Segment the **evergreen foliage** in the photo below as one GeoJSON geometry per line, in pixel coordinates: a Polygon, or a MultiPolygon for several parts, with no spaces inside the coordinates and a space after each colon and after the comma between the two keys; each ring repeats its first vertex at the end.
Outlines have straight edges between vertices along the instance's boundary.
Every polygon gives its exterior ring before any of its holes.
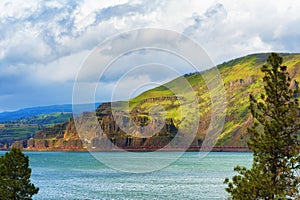
{"type": "Polygon", "coordinates": [[[30,182],[31,170],[29,167],[29,161],[28,157],[23,154],[20,149],[13,148],[10,152],[5,154],[4,156],[0,157],[0,200],[31,200],[33,195],[38,193],[38,189],[30,182]]]}
{"type": "Polygon", "coordinates": [[[264,89],[264,94],[261,94],[258,100],[252,95],[250,95],[250,108],[253,119],[253,126],[248,129],[250,137],[248,141],[248,146],[253,152],[253,162],[251,170],[244,167],[237,166],[234,170],[239,173],[230,180],[226,178],[225,182],[229,186],[225,189],[231,196],[232,199],[246,200],[253,199],[266,199],[270,200],[277,199],[299,199],[299,186],[300,180],[296,172],[300,167],[299,163],[300,159],[299,152],[299,142],[297,134],[300,128],[299,117],[300,112],[299,107],[298,100],[294,98],[294,92],[290,87],[291,80],[287,71],[287,66],[281,66],[282,62],[282,57],[273,52],[267,59],[267,65],[263,65],[261,69],[264,74],[263,80],[265,84],[264,89]]]}

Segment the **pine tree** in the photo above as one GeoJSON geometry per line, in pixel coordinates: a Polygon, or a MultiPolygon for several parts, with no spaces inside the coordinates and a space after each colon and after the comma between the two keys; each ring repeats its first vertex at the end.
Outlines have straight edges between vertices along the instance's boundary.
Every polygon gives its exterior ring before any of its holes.
{"type": "Polygon", "coordinates": [[[0,200],[31,200],[33,195],[38,193],[38,189],[30,182],[31,170],[29,167],[29,161],[28,156],[25,156],[19,149],[13,148],[10,152],[5,154],[4,156],[0,157],[0,200]]]}
{"type": "Polygon", "coordinates": [[[290,199],[295,197],[299,198],[299,192],[298,188],[300,182],[299,178],[295,172],[300,168],[299,161],[300,163],[298,133],[300,128],[299,117],[300,112],[299,107],[298,100],[294,98],[294,92],[290,87],[291,80],[287,71],[287,66],[282,66],[282,57],[273,52],[268,58],[266,64],[261,69],[264,74],[263,80],[265,84],[264,89],[264,94],[261,94],[258,100],[252,95],[250,95],[250,109],[254,121],[253,126],[247,130],[250,136],[248,143],[249,149],[253,151],[253,162],[251,170],[244,167],[236,167],[235,169],[239,174],[233,177],[232,180],[226,179],[224,183],[228,184],[226,191],[230,194],[232,199],[244,200],[255,199],[266,199],[270,200],[277,199],[290,199]]]}

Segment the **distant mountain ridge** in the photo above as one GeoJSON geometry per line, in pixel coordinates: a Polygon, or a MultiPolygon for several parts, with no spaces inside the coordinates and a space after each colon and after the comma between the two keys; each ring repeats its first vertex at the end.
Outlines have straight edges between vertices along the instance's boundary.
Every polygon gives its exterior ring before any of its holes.
{"type": "MultiPolygon", "coordinates": [[[[35,107],[22,109],[12,112],[6,112],[0,113],[0,149],[5,149],[9,146],[14,142],[20,140],[26,140],[34,136],[36,132],[37,132],[43,129],[46,129],[50,126],[57,124],[64,123],[68,123],[71,117],[73,117],[72,112],[72,104],[66,104],[62,105],[55,105],[35,107]]],[[[100,105],[100,103],[96,103],[95,106],[92,104],[81,104],[76,106],[76,107],[88,109],[92,107],[96,107],[100,105]]]]}
{"type": "MultiPolygon", "coordinates": [[[[72,111],[72,104],[64,104],[60,105],[56,105],[42,106],[26,108],[15,111],[8,112],[4,112],[0,113],[0,123],[12,121],[24,118],[26,118],[39,115],[44,114],[61,113],[59,112],[66,113],[71,113],[72,111]]],[[[95,107],[97,107],[102,103],[95,103],[95,107]]],[[[82,104],[83,106],[88,104],[82,104]]]]}

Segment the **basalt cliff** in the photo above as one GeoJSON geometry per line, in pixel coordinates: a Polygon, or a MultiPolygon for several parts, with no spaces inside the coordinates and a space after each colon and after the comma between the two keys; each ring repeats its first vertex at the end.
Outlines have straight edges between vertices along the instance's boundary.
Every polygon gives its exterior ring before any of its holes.
{"type": "MultiPolygon", "coordinates": [[[[172,145],[180,145],[180,142],[191,132],[195,131],[196,133],[190,143],[191,146],[200,146],[206,138],[211,121],[212,113],[210,92],[203,77],[203,73],[210,73],[210,70],[204,72],[190,73],[169,82],[163,85],[145,92],[127,102],[102,103],[95,112],[90,112],[84,113],[74,119],[72,118],[67,122],[52,126],[39,131],[31,139],[18,141],[12,145],[22,147],[29,150],[59,150],[63,149],[72,150],[88,149],[95,150],[99,150],[115,146],[124,149],[151,149],[160,148],[169,144],[173,141],[172,145]],[[199,109],[196,114],[194,107],[189,99],[192,95],[196,96],[197,104],[199,109]],[[187,80],[193,91],[188,91],[184,85],[179,81],[183,80],[187,80]],[[195,127],[194,121],[197,117],[200,117],[195,127]],[[186,131],[192,126],[194,130],[186,131]],[[175,94],[174,91],[181,91],[175,94]]],[[[220,146],[246,146],[246,141],[248,137],[247,129],[252,123],[252,119],[248,109],[249,103],[249,94],[259,95],[263,87],[261,67],[266,61],[268,54],[254,54],[229,61],[219,65],[217,67],[222,79],[225,90],[226,100],[222,106],[226,107],[225,120],[221,133],[217,135],[215,145],[220,146]]],[[[281,54],[292,80],[290,87],[296,90],[295,94],[295,98],[299,98],[300,94],[299,90],[300,74],[300,54],[281,54]]]]}

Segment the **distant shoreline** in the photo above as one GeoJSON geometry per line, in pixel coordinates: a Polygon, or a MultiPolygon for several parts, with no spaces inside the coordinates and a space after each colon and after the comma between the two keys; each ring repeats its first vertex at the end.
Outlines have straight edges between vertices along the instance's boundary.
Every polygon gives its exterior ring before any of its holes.
{"type": "MultiPolygon", "coordinates": [[[[248,148],[247,146],[224,146],[206,147],[202,148],[197,146],[193,147],[191,147],[186,150],[185,148],[177,148],[179,147],[173,148],[165,148],[165,149],[154,147],[143,147],[129,148],[125,147],[120,149],[115,148],[99,149],[39,149],[35,148],[29,149],[21,149],[25,152],[79,152],[77,153],[84,152],[153,152],[159,150],[161,150],[158,152],[200,152],[200,149],[202,153],[203,152],[251,152],[248,148]]],[[[7,151],[10,149],[1,149],[0,151],[7,151]]]]}

